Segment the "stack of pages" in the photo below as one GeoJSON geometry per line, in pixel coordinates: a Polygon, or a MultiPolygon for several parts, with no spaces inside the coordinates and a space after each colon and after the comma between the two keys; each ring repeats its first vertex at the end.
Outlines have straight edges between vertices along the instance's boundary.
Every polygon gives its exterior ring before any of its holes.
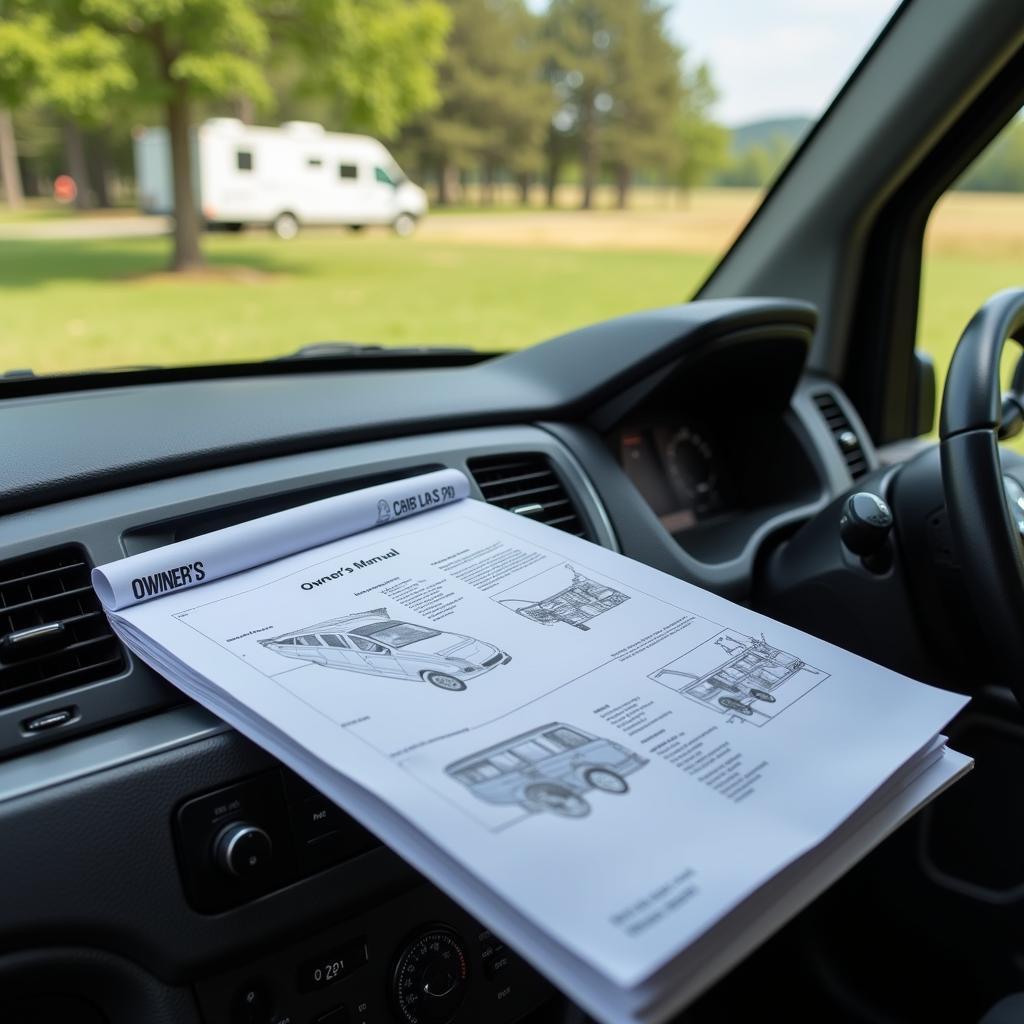
{"type": "Polygon", "coordinates": [[[925,686],[611,551],[469,498],[469,481],[458,471],[444,470],[328,499],[110,563],[94,571],[94,583],[117,633],[142,660],[311,782],[488,926],[600,1022],[661,1022],[688,1002],[816,896],[897,826],[970,767],[969,759],[946,748],[941,731],[966,698],[925,686]]]}

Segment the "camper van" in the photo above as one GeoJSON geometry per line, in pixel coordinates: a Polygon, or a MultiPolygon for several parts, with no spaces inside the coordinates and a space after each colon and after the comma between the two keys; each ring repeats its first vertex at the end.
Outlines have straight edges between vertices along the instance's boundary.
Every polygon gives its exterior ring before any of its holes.
{"type": "MultiPolygon", "coordinates": [[[[235,118],[212,118],[199,125],[194,133],[193,174],[197,187],[197,202],[208,226],[238,228],[248,225],[270,226],[280,238],[293,239],[302,225],[345,225],[355,228],[371,225],[390,225],[399,236],[410,235],[429,206],[424,190],[408,180],[382,142],[367,136],[327,132],[319,123],[290,121],[278,127],[250,126],[235,118]]],[[[140,206],[145,213],[171,214],[174,207],[169,140],[166,128],[145,128],[135,133],[134,154],[140,206]]]]}
{"type": "Polygon", "coordinates": [[[510,656],[491,644],[473,638],[393,619],[384,608],[345,616],[300,629],[274,638],[259,640],[261,645],[281,655],[329,667],[394,678],[421,680],[446,691],[465,691],[466,681],[511,661],[510,656]]]}
{"type": "Polygon", "coordinates": [[[493,804],[517,804],[530,813],[548,811],[564,817],[584,817],[591,811],[585,793],[595,790],[618,795],[628,792],[627,777],[649,763],[619,743],[590,734],[574,726],[553,722],[463,758],[447,766],[446,774],[464,785],[477,798],[493,804]]]}

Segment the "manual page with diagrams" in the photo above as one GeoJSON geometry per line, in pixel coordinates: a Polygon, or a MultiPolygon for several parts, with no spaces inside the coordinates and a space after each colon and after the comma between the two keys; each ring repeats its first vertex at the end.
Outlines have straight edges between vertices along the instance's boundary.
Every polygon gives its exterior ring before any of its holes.
{"type": "MultiPolygon", "coordinates": [[[[935,739],[966,699],[918,683],[608,550],[463,496],[469,488],[461,474],[448,471],[375,489],[352,522],[360,530],[300,551],[290,533],[282,555],[237,571],[214,536],[180,544],[157,573],[164,549],[97,570],[97,588],[125,642],[179,686],[302,773],[488,924],[540,944],[520,951],[576,993],[602,1019],[633,1019],[578,990],[588,978],[637,991],[707,930],[786,867],[815,849],[877,794],[898,790],[931,771],[917,804],[965,770],[968,762],[935,739]]],[[[222,547],[246,550],[246,523],[222,547]]]]}

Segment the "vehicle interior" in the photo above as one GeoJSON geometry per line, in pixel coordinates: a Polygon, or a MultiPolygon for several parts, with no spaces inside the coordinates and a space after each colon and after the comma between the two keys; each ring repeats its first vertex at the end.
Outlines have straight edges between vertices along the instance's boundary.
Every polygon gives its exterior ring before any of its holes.
{"type": "Polygon", "coordinates": [[[973,697],[951,729],[951,744],[976,758],[976,768],[679,1015],[684,1024],[772,1018],[861,1022],[1023,1020],[1024,964],[1024,811],[1018,777],[1024,770],[1024,457],[1000,443],[1024,425],[1024,371],[1006,386],[1000,376],[1024,344],[1024,286],[990,297],[964,331],[942,393],[930,362],[915,349],[925,224],[937,199],[1024,105],[1024,21],[1018,0],[911,0],[900,7],[696,296],[678,305],[603,321],[508,355],[429,349],[333,352],[269,363],[5,379],[0,400],[0,1020],[14,1024],[307,1024],[581,1022],[587,1019],[531,966],[317,791],[128,654],[111,632],[88,581],[90,567],[304,502],[447,466],[467,472],[475,498],[524,513],[775,617],[905,674],[973,697]],[[470,967],[466,993],[454,1016],[406,1016],[394,999],[394,977],[440,922],[461,935],[470,967]],[[272,868],[254,878],[238,871],[224,827],[261,829],[274,840],[272,868]],[[23,632],[60,622],[27,647],[23,632]]]}

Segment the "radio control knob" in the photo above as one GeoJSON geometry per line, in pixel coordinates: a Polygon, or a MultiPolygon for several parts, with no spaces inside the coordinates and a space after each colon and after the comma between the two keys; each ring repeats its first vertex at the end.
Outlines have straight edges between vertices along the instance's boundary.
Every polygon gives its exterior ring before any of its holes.
{"type": "Polygon", "coordinates": [[[263,829],[247,822],[235,822],[228,825],[218,833],[213,845],[214,860],[223,871],[232,876],[245,880],[264,874],[272,864],[273,844],[270,835],[263,829]]]}

